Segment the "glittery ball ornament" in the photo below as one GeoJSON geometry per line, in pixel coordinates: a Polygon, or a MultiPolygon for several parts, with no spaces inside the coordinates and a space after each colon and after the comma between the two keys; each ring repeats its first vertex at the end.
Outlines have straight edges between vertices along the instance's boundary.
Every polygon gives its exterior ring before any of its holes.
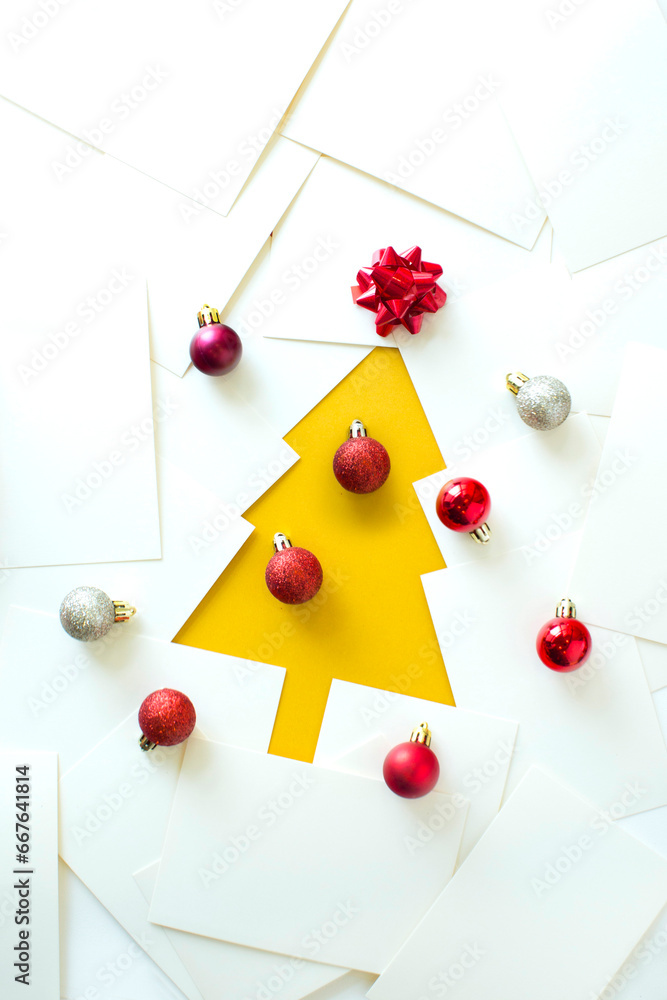
{"type": "Polygon", "coordinates": [[[114,601],[99,588],[88,586],[80,586],[69,592],[61,603],[59,614],[62,627],[73,638],[86,642],[98,640],[108,633],[114,623],[126,621],[136,613],[136,609],[123,601],[114,601]]]}
{"type": "Polygon", "coordinates": [[[391,791],[404,798],[416,798],[424,796],[434,788],[439,778],[440,769],[437,757],[430,747],[431,733],[425,722],[414,729],[409,740],[394,747],[386,756],[383,767],[383,777],[391,791]]]}
{"type": "Polygon", "coordinates": [[[198,315],[199,330],[192,339],[190,345],[190,357],[196,368],[203,373],[212,376],[222,376],[234,370],[240,362],[242,354],[242,342],[237,333],[230,327],[220,323],[218,311],[205,304],[198,315]]]}
{"type": "Polygon", "coordinates": [[[592,643],[590,632],[584,624],[576,619],[576,607],[569,598],[564,598],[559,604],[556,611],[556,617],[548,621],[539,631],[536,642],[536,648],[541,661],[548,667],[557,672],[570,672],[579,668],[590,655],[592,643]]]}
{"type": "Polygon", "coordinates": [[[518,414],[525,423],[535,430],[547,431],[555,428],[565,421],[571,410],[571,399],[569,391],[561,381],[551,376],[538,376],[530,378],[519,372],[506,375],[506,386],[516,397],[518,414]]]}
{"type": "Polygon", "coordinates": [[[436,512],[440,521],[451,530],[458,532],[469,532],[475,541],[484,544],[490,540],[491,532],[486,520],[491,508],[491,502],[489,492],[481,482],[469,477],[457,477],[444,484],[440,491],[436,500],[436,512]]]}
{"type": "Polygon", "coordinates": [[[283,533],[277,533],[274,537],[274,554],[266,567],[265,578],[267,586],[272,595],[283,603],[292,605],[304,603],[310,600],[318,593],[323,581],[323,573],[321,565],[315,555],[307,549],[292,546],[290,541],[283,533]]]}
{"type": "Polygon", "coordinates": [[[372,493],[380,488],[385,482],[390,472],[390,458],[384,446],[375,439],[368,437],[366,428],[361,420],[354,420],[350,426],[349,437],[338,449],[333,460],[333,469],[335,477],[340,485],[349,492],[360,494],[372,493]]]}
{"type": "Polygon", "coordinates": [[[144,699],[138,713],[138,720],[142,735],[138,742],[144,751],[152,750],[157,746],[172,746],[182,743],[191,735],[196,723],[196,714],[193,704],[185,694],[174,689],[164,688],[153,692],[144,699]]]}
{"type": "Polygon", "coordinates": [[[388,336],[395,327],[402,326],[412,335],[420,332],[424,313],[435,313],[445,304],[447,295],[435,280],[443,274],[440,265],[423,261],[420,247],[414,246],[400,255],[391,247],[380,249],[373,254],[371,267],[362,267],[357,274],[357,285],[352,287],[353,300],[358,305],[375,313],[376,332],[382,337],[388,336]]]}

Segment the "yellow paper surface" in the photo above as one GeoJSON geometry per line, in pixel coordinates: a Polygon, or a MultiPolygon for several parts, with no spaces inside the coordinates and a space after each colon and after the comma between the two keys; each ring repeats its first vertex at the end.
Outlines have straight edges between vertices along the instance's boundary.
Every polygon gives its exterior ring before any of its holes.
{"type": "MultiPolygon", "coordinates": [[[[445,466],[398,350],[378,347],[285,437],[301,458],[244,516],[257,528],[176,637],[177,642],[284,666],[288,671],[270,749],[274,753],[311,762],[332,678],[337,678],[453,704],[452,696],[419,576],[445,566],[411,484],[445,466]],[[264,570],[273,552],[272,539],[275,532],[283,531],[294,544],[315,552],[324,569],[324,586],[312,601],[296,607],[285,606],[271,596],[264,582],[264,570]],[[333,477],[332,459],[354,418],[363,419],[370,435],[385,444],[391,459],[391,473],[384,487],[364,497],[346,492],[333,477]]],[[[286,392],[290,391],[289,373],[283,376],[286,392]]]]}

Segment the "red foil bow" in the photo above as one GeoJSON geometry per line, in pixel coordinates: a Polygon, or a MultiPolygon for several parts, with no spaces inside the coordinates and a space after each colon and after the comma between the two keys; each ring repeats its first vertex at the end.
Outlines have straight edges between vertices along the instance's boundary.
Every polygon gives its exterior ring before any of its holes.
{"type": "Polygon", "coordinates": [[[375,313],[376,332],[382,337],[388,336],[396,326],[402,325],[411,334],[417,334],[420,330],[424,313],[434,313],[445,304],[447,295],[435,280],[443,274],[440,265],[422,261],[420,247],[414,246],[400,255],[391,247],[380,249],[373,254],[372,266],[361,268],[357,274],[358,285],[351,288],[355,303],[375,313]]]}

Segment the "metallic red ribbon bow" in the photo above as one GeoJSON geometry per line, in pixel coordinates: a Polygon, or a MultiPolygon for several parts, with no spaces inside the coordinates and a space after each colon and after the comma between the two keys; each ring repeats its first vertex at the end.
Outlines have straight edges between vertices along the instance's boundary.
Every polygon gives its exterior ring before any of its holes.
{"type": "Polygon", "coordinates": [[[360,269],[357,275],[358,285],[351,288],[355,303],[375,313],[376,332],[382,337],[387,337],[394,327],[401,325],[413,335],[420,331],[424,313],[434,313],[445,304],[447,295],[435,280],[443,274],[440,265],[422,261],[420,247],[414,246],[400,255],[391,247],[380,249],[373,254],[372,266],[360,269]]]}

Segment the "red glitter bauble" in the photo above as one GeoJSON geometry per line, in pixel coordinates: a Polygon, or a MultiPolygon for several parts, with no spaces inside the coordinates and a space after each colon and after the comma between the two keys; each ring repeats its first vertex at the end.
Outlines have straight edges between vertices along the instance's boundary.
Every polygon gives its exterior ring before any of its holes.
{"type": "Polygon", "coordinates": [[[441,522],[453,531],[462,532],[473,532],[484,524],[491,508],[490,495],[485,486],[477,480],[467,477],[458,477],[447,482],[439,492],[436,502],[436,513],[441,522]]]}
{"type": "Polygon", "coordinates": [[[536,642],[536,647],[539,657],[546,666],[557,672],[570,672],[579,668],[590,655],[592,640],[588,628],[581,622],[575,618],[562,617],[558,616],[548,621],[539,631],[536,642]]]}
{"type": "Polygon", "coordinates": [[[139,725],[144,736],[152,743],[162,746],[173,746],[181,743],[191,735],[196,723],[196,714],[193,704],[185,694],[173,689],[167,688],[155,691],[145,698],[140,708],[138,716],[139,725]]]}
{"type": "Polygon", "coordinates": [[[334,457],[333,464],[334,475],[341,486],[349,492],[363,494],[374,492],[384,484],[390,472],[390,458],[384,446],[374,438],[366,437],[351,437],[339,447],[334,457]]]}
{"type": "Polygon", "coordinates": [[[267,586],[272,595],[282,602],[291,605],[303,603],[313,598],[319,590],[323,581],[322,567],[314,554],[305,548],[289,546],[276,552],[270,560],[265,570],[265,578],[267,586]]]}
{"type": "Polygon", "coordinates": [[[395,746],[386,756],[383,767],[384,780],[392,792],[404,798],[416,798],[424,796],[434,788],[437,783],[440,773],[439,762],[434,752],[423,743],[408,741],[395,746]]]}

